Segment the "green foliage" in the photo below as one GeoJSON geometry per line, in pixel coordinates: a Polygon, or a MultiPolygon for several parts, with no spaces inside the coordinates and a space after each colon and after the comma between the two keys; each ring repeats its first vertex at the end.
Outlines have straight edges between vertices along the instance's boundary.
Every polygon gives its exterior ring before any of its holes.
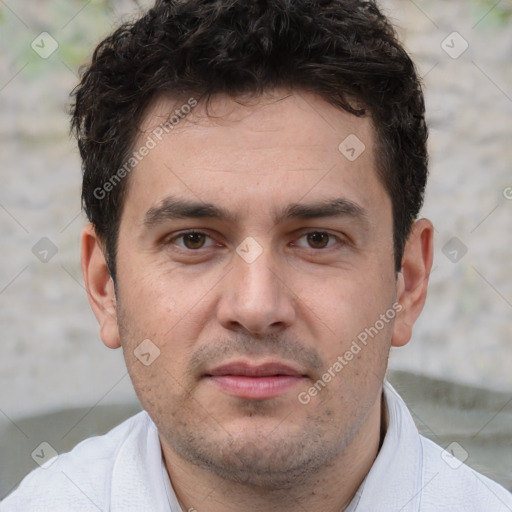
{"type": "MultiPolygon", "coordinates": [[[[9,76],[23,67],[24,77],[36,79],[50,74],[66,72],[65,67],[77,72],[79,66],[87,62],[97,43],[111,31],[113,26],[118,24],[120,15],[125,15],[117,10],[119,3],[114,0],[56,0],[33,3],[29,0],[17,0],[15,13],[10,12],[5,6],[0,3],[0,21],[1,27],[0,54],[8,56],[9,69],[5,73],[9,76]],[[58,43],[58,50],[47,59],[42,59],[32,48],[32,42],[43,32],[48,32],[58,43]]],[[[137,12],[139,3],[133,0],[133,15],[137,12]]]]}
{"type": "Polygon", "coordinates": [[[482,23],[491,28],[498,27],[504,27],[510,23],[512,19],[512,1],[508,0],[472,0],[471,5],[475,22],[476,23],[483,19],[482,23]]]}

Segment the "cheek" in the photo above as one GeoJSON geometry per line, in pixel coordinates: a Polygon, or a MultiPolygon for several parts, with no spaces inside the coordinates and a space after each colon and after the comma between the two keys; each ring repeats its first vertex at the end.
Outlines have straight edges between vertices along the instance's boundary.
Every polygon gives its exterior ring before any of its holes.
{"type": "Polygon", "coordinates": [[[329,289],[318,295],[318,299],[323,303],[318,306],[322,320],[330,328],[325,330],[323,347],[317,347],[323,352],[322,357],[326,366],[321,379],[329,382],[331,400],[344,400],[343,407],[352,407],[348,402],[361,400],[361,393],[368,398],[362,401],[371,401],[376,391],[384,379],[391,341],[393,322],[397,312],[393,309],[394,298],[393,289],[382,280],[373,281],[361,278],[351,280],[341,279],[330,284],[329,289]]]}
{"type": "Polygon", "coordinates": [[[119,295],[122,300],[126,320],[130,323],[134,323],[145,329],[150,329],[154,331],[159,331],[158,326],[163,327],[172,325],[174,317],[180,316],[179,306],[185,307],[183,299],[183,292],[179,293],[178,288],[172,286],[172,277],[164,272],[150,271],[150,264],[142,262],[135,262],[118,275],[122,277],[119,283],[119,295]]]}
{"type": "Polygon", "coordinates": [[[395,289],[390,279],[373,278],[367,273],[356,271],[350,272],[340,272],[338,276],[324,280],[322,284],[314,289],[310,287],[308,293],[304,295],[304,302],[317,314],[318,320],[324,323],[327,331],[332,335],[345,340],[354,337],[366,328],[373,326],[379,319],[381,314],[385,314],[393,305],[395,294],[395,289]]]}
{"type": "Polygon", "coordinates": [[[205,294],[203,290],[204,280],[187,280],[174,275],[156,272],[150,275],[124,275],[126,286],[120,287],[119,316],[120,333],[126,361],[141,389],[153,381],[161,381],[160,385],[170,379],[170,383],[164,384],[172,386],[173,378],[183,381],[185,369],[188,365],[190,355],[205,323],[208,319],[207,300],[201,301],[205,294]],[[150,367],[146,367],[134,356],[134,352],[140,352],[139,345],[145,340],[151,340],[147,343],[150,354],[154,353],[158,356],[150,367]]]}

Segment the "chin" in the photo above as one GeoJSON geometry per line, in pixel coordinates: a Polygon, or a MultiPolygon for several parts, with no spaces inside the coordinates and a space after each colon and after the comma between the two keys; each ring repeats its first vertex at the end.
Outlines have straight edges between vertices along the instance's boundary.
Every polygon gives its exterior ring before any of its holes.
{"type": "Polygon", "coordinates": [[[244,418],[236,420],[233,424],[224,425],[213,435],[211,431],[179,434],[180,430],[174,431],[169,443],[175,452],[189,462],[213,473],[222,478],[245,486],[268,490],[266,491],[289,489],[297,486],[311,478],[320,468],[324,468],[344,448],[339,439],[332,439],[324,432],[304,427],[286,428],[276,420],[264,420],[260,418],[244,418]]]}

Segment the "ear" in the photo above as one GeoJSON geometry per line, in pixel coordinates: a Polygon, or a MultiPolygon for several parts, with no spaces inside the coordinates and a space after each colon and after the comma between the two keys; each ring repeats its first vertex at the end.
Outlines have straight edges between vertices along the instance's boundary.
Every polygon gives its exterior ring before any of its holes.
{"type": "Polygon", "coordinates": [[[104,344],[108,347],[114,349],[121,346],[117,320],[116,303],[114,284],[107,267],[102,244],[97,235],[92,224],[88,224],[82,231],[81,242],[81,266],[90,305],[100,325],[100,336],[104,344]]]}
{"type": "Polygon", "coordinates": [[[423,309],[426,298],[429,278],[433,260],[433,241],[434,229],[432,223],[426,219],[420,219],[414,223],[405,247],[402,262],[402,267],[397,278],[397,301],[402,307],[396,318],[392,338],[392,346],[398,347],[406,345],[411,338],[413,326],[423,309]]]}

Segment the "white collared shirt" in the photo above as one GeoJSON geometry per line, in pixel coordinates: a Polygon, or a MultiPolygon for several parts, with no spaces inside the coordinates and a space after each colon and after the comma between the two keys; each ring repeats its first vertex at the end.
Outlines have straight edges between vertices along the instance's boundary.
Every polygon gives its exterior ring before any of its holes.
{"type": "MultiPolygon", "coordinates": [[[[30,473],[13,493],[0,503],[0,512],[99,512],[182,512],[164,465],[157,428],[147,413],[143,411],[123,422],[105,435],[87,439],[79,444],[71,452],[57,456],[46,469],[39,468],[30,473]]],[[[370,471],[345,512],[512,512],[512,495],[501,486],[452,458],[438,446],[420,435],[405,404],[390,384],[386,382],[384,388],[388,417],[388,427],[382,447],[370,471]]]]}

